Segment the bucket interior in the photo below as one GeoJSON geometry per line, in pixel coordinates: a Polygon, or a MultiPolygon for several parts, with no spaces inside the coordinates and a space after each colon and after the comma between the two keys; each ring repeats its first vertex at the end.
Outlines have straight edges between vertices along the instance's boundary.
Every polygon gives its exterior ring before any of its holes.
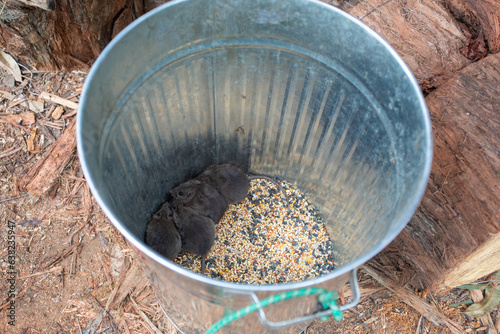
{"type": "Polygon", "coordinates": [[[163,7],[140,19],[118,36],[98,59],[87,80],[78,116],[78,137],[79,153],[90,185],[100,204],[117,227],[134,237],[130,241],[142,250],[148,247],[142,242],[146,225],[155,209],[164,202],[170,189],[201,172],[211,164],[232,163],[247,171],[279,177],[290,182],[312,202],[322,218],[331,238],[338,268],[352,266],[372,256],[391,241],[405,225],[421,199],[429,171],[431,155],[430,127],[427,111],[417,84],[406,67],[392,49],[371,31],[343,13],[316,2],[294,0],[282,4],[260,0],[255,2],[233,1],[179,1],[163,7]]]}

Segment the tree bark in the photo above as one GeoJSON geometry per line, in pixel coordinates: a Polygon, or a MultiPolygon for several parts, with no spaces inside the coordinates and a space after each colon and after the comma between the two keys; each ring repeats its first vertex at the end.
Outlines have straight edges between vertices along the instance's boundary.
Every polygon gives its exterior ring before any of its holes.
{"type": "Polygon", "coordinates": [[[450,78],[453,74],[471,63],[460,51],[465,44],[467,39],[460,27],[459,23],[447,9],[442,4],[435,0],[367,0],[357,5],[350,13],[372,28],[392,46],[400,55],[412,71],[424,92],[428,92],[440,85],[450,78]]]}
{"type": "Polygon", "coordinates": [[[7,0],[0,16],[0,46],[18,57],[20,62],[42,70],[70,70],[76,67],[88,68],[108,43],[118,32],[135,19],[144,13],[144,0],[120,0],[112,1],[90,0],[61,0],[56,2],[52,0],[7,0]]]}
{"type": "Polygon", "coordinates": [[[459,72],[448,82],[428,95],[426,101],[432,118],[434,141],[434,156],[430,179],[425,195],[417,211],[405,229],[392,244],[419,273],[419,277],[425,287],[439,290],[471,282],[500,269],[500,171],[500,95],[497,90],[500,85],[500,54],[490,55],[459,72]]]}
{"type": "Polygon", "coordinates": [[[422,282],[422,287],[440,290],[476,280],[500,268],[498,257],[500,253],[500,182],[498,178],[500,162],[500,116],[498,112],[500,79],[500,55],[485,55],[496,52],[500,11],[497,0],[442,0],[366,0],[355,7],[351,13],[370,26],[394,47],[412,71],[424,92],[429,93],[426,99],[432,119],[434,135],[434,159],[429,184],[421,204],[405,229],[391,245],[391,249],[398,249],[401,255],[418,274],[413,282],[422,282]]]}
{"type": "Polygon", "coordinates": [[[494,53],[500,52],[500,0],[483,0],[479,1],[475,0],[446,0],[447,5],[457,19],[465,24],[467,30],[470,35],[470,39],[473,40],[477,39],[483,33],[489,52],[494,53]]]}

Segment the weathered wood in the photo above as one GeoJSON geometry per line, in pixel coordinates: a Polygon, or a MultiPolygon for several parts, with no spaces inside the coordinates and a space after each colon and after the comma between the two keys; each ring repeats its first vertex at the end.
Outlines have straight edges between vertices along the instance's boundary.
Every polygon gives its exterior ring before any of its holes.
{"type": "Polygon", "coordinates": [[[35,117],[34,113],[28,112],[29,113],[24,113],[16,115],[0,115],[0,123],[4,123],[17,124],[27,126],[35,123],[35,117]]]}
{"type": "MultiPolygon", "coordinates": [[[[144,13],[143,0],[119,0],[113,1],[91,0],[65,0],[57,1],[54,10],[43,9],[42,0],[22,2],[36,3],[41,6],[26,7],[24,3],[12,0],[5,3],[5,7],[0,16],[0,47],[7,49],[19,58],[20,62],[33,66],[40,70],[68,70],[78,67],[87,69],[113,37],[122,29],[136,18],[144,13]]],[[[51,8],[51,1],[47,0],[46,7],[51,8]]]]}
{"type": "Polygon", "coordinates": [[[6,0],[4,1],[6,5],[15,6],[19,6],[36,7],[41,8],[45,10],[51,10],[55,9],[55,1],[53,0],[6,0]]]}
{"type": "Polygon", "coordinates": [[[484,38],[491,53],[496,53],[500,52],[500,0],[445,0],[449,8],[458,20],[464,23],[470,34],[472,40],[478,38],[483,31],[484,33],[484,38]]]}
{"type": "Polygon", "coordinates": [[[440,3],[434,0],[366,0],[354,7],[350,14],[354,15],[381,35],[400,55],[412,71],[423,90],[429,91],[440,85],[448,79],[457,71],[472,62],[461,54],[460,49],[464,46],[467,39],[456,20],[448,10],[440,3]]]}
{"type": "Polygon", "coordinates": [[[73,102],[69,100],[62,98],[54,94],[51,94],[47,92],[43,92],[40,94],[40,98],[44,99],[57,104],[67,107],[71,109],[77,109],[78,107],[78,103],[73,102]]]}
{"type": "Polygon", "coordinates": [[[40,196],[45,195],[52,187],[62,172],[76,150],[76,121],[72,121],[63,134],[31,169],[28,173],[19,183],[20,188],[24,187],[31,193],[40,196]]]}
{"type": "Polygon", "coordinates": [[[434,147],[434,156],[430,179],[424,198],[416,213],[405,229],[391,245],[400,249],[402,256],[419,272],[419,277],[426,288],[441,289],[471,282],[500,269],[500,150],[500,95],[498,90],[500,86],[500,53],[489,56],[457,73],[449,82],[429,94],[426,99],[433,123],[434,147]]]}

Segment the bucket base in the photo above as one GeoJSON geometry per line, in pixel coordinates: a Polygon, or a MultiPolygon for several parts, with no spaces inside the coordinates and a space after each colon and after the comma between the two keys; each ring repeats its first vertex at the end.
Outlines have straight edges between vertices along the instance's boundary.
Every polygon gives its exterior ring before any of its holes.
{"type": "MultiPolygon", "coordinates": [[[[304,333],[312,322],[312,320],[299,324],[287,329],[271,330],[274,333],[291,333],[289,334],[295,333],[299,334],[304,333]]],[[[169,321],[176,329],[179,333],[183,334],[187,334],[190,332],[185,332],[180,329],[179,327],[172,319],[168,314],[163,306],[161,302],[158,298],[155,292],[155,297],[162,311],[165,316],[169,321]]],[[[264,333],[267,331],[259,331],[259,333],[264,333]]]]}

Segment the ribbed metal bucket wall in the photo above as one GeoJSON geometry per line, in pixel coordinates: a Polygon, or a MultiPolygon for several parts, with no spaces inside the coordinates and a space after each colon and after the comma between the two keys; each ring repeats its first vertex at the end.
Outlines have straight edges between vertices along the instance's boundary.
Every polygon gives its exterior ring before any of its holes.
{"type": "MultiPolygon", "coordinates": [[[[232,162],[253,171],[278,175],[294,183],[314,201],[327,223],[340,256],[347,262],[374,245],[377,235],[388,232],[377,221],[390,222],[398,201],[398,175],[394,149],[389,131],[390,127],[378,112],[380,107],[361,91],[363,87],[321,63],[287,51],[273,48],[234,47],[205,52],[184,58],[163,68],[141,85],[122,104],[119,118],[109,124],[109,134],[102,147],[103,157],[102,166],[113,166],[105,177],[110,187],[119,193],[127,193],[127,189],[143,189],[144,196],[129,199],[159,204],[174,184],[201,171],[203,167],[216,162],[232,162]],[[135,175],[117,183],[116,175],[135,175]]],[[[130,203],[131,210],[121,210],[125,216],[136,216],[134,204],[130,203]]],[[[136,228],[144,230],[144,223],[139,223],[136,228]]]]}

